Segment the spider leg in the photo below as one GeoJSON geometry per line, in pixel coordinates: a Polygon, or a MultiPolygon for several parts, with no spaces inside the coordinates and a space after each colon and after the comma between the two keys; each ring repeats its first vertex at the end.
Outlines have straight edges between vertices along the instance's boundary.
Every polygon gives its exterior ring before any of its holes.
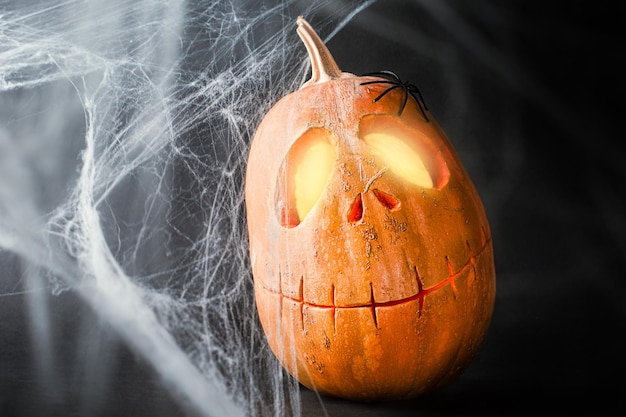
{"type": "Polygon", "coordinates": [[[384,91],[378,96],[373,100],[373,102],[377,102],[379,100],[388,93],[393,90],[397,88],[403,88],[403,86],[398,84],[397,84],[390,87],[384,91]]]}
{"type": "Polygon", "coordinates": [[[414,85],[409,85],[407,89],[413,96],[416,100],[417,101],[421,101],[421,102],[426,110],[427,108],[424,98],[423,100],[423,97],[421,91],[414,85]],[[419,97],[419,100],[415,95],[415,94],[416,92],[419,97]]]}
{"type": "Polygon", "coordinates": [[[398,81],[399,82],[401,82],[400,78],[395,72],[388,70],[382,70],[381,73],[391,77],[398,81]]]}
{"type": "Polygon", "coordinates": [[[414,85],[410,84],[407,86],[407,90],[415,100],[418,105],[419,110],[426,122],[429,122],[429,119],[426,114],[426,110],[428,110],[427,106],[420,90],[414,85]]]}
{"type": "Polygon", "coordinates": [[[409,93],[407,93],[407,89],[405,87],[404,89],[404,96],[402,104],[398,112],[398,116],[401,116],[404,109],[408,100],[409,93]]]}
{"type": "Polygon", "coordinates": [[[381,76],[390,80],[395,81],[400,81],[399,77],[395,72],[387,70],[384,70],[380,71],[373,72],[367,73],[362,75],[365,76],[381,76]]]}
{"type": "Polygon", "coordinates": [[[426,113],[427,108],[423,100],[418,99],[415,95],[415,92],[412,91],[408,92],[412,95],[415,100],[418,106],[418,108],[420,112],[424,118],[426,122],[429,122],[429,119],[426,113]]]}
{"type": "Polygon", "coordinates": [[[388,80],[375,80],[373,81],[369,81],[361,83],[360,84],[360,85],[379,84],[389,84],[398,85],[398,83],[394,81],[388,80]]]}

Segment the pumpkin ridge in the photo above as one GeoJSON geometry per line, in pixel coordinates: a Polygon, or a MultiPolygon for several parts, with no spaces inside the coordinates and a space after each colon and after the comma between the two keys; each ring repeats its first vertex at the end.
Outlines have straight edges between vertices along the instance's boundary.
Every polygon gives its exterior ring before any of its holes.
{"type": "Polygon", "coordinates": [[[448,258],[446,260],[449,272],[449,276],[438,283],[428,288],[424,288],[417,271],[417,267],[415,267],[416,280],[418,281],[418,293],[401,299],[382,302],[375,301],[372,287],[370,282],[371,294],[370,300],[367,304],[362,304],[339,306],[334,304],[334,296],[335,286],[332,284],[332,305],[319,304],[304,300],[302,288],[303,280],[301,276],[300,285],[299,297],[295,298],[281,292],[277,292],[267,287],[260,283],[261,287],[268,292],[278,295],[282,298],[301,304],[301,308],[307,306],[319,308],[340,309],[367,308],[371,309],[398,305],[417,300],[421,301],[418,314],[421,315],[423,300],[426,295],[446,286],[450,284],[456,300],[457,291],[455,283],[456,278],[461,275],[467,268],[475,268],[476,258],[480,257],[490,244],[492,239],[488,237],[483,245],[477,253],[471,254],[466,262],[460,267],[458,271],[454,270],[448,258]]]}

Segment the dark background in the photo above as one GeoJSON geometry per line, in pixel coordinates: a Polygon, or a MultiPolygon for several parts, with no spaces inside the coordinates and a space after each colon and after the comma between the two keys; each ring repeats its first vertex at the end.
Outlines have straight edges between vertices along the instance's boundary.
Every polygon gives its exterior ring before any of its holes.
{"type": "MultiPolygon", "coordinates": [[[[486,1],[380,2],[359,14],[349,26],[328,44],[341,67],[357,73],[390,68],[422,89],[428,106],[458,150],[483,199],[492,229],[497,273],[497,296],[491,328],[478,358],[457,382],[430,397],[391,404],[359,405],[327,399],[325,403],[330,415],[344,416],[429,415],[567,415],[585,411],[592,415],[617,415],[626,412],[623,402],[626,341],[625,275],[623,265],[626,259],[625,154],[623,131],[624,56],[618,44],[626,16],[609,2],[486,1]]],[[[304,398],[315,404],[311,394],[304,398]]]]}
{"type": "MultiPolygon", "coordinates": [[[[492,227],[497,276],[497,295],[492,325],[478,357],[456,382],[429,397],[397,402],[364,404],[317,396],[303,389],[303,416],[351,416],[566,415],[586,411],[595,416],[621,415],[626,410],[620,397],[625,387],[626,317],[624,267],[626,259],[626,210],[623,201],[626,172],[624,165],[624,77],[622,29],[626,19],[617,2],[539,1],[400,1],[380,0],[359,14],[327,44],[343,70],[359,74],[388,68],[420,87],[429,108],[452,141],[482,197],[492,227]]],[[[72,368],[72,356],[81,355],[81,349],[98,349],[98,343],[82,346],[74,328],[90,323],[97,328],[102,323],[69,292],[53,298],[50,311],[66,324],[55,336],[61,353],[55,366],[69,369],[57,396],[47,390],[44,398],[32,361],[36,346],[29,342],[25,298],[17,295],[0,297],[0,415],[81,415],[80,409],[98,410],[100,416],[185,416],[185,411],[159,382],[152,370],[121,343],[109,343],[117,338],[113,332],[95,331],[93,336],[115,352],[101,351],[103,358],[114,356],[107,385],[97,398],[81,398],[81,384],[99,384],[72,368]]]]}

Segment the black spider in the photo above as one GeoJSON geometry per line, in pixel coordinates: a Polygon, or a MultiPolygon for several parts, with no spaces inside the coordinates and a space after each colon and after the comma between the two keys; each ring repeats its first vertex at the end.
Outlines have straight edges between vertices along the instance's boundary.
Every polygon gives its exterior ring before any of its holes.
{"type": "Polygon", "coordinates": [[[397,74],[391,71],[384,70],[382,71],[374,72],[363,74],[363,76],[376,76],[384,78],[384,80],[379,80],[364,82],[359,85],[380,84],[387,84],[392,85],[384,91],[373,100],[375,103],[392,90],[399,88],[403,89],[404,93],[404,98],[401,106],[398,112],[398,116],[400,117],[406,105],[409,95],[411,95],[415,100],[418,106],[419,110],[426,122],[430,122],[426,114],[427,107],[420,91],[415,85],[409,83],[408,81],[404,82],[399,78],[397,74]]]}

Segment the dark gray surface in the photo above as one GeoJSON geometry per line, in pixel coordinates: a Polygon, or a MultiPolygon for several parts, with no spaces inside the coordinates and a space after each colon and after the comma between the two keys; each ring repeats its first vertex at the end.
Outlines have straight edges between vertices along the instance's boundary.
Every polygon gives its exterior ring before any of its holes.
{"type": "MultiPolygon", "coordinates": [[[[389,68],[420,87],[431,110],[455,146],[482,196],[492,228],[497,274],[497,297],[492,325],[481,352],[469,369],[454,384],[428,397],[398,402],[363,404],[316,396],[308,390],[302,390],[303,416],[365,416],[568,415],[581,410],[595,416],[620,415],[626,410],[620,400],[623,386],[626,319],[624,265],[626,250],[626,208],[623,203],[625,181],[623,131],[624,64],[620,34],[626,21],[614,2],[458,1],[380,1],[362,12],[328,44],[341,68],[356,74],[389,68]]],[[[70,292],[47,299],[55,325],[50,336],[54,339],[53,366],[42,374],[37,368],[32,324],[27,318],[26,298],[10,288],[2,288],[0,300],[0,416],[184,416],[186,408],[173,399],[143,360],[134,354],[70,292]],[[103,361],[86,370],[77,364],[84,351],[98,352],[103,361]]],[[[2,274],[17,273],[20,265],[0,252],[2,274]]]]}

